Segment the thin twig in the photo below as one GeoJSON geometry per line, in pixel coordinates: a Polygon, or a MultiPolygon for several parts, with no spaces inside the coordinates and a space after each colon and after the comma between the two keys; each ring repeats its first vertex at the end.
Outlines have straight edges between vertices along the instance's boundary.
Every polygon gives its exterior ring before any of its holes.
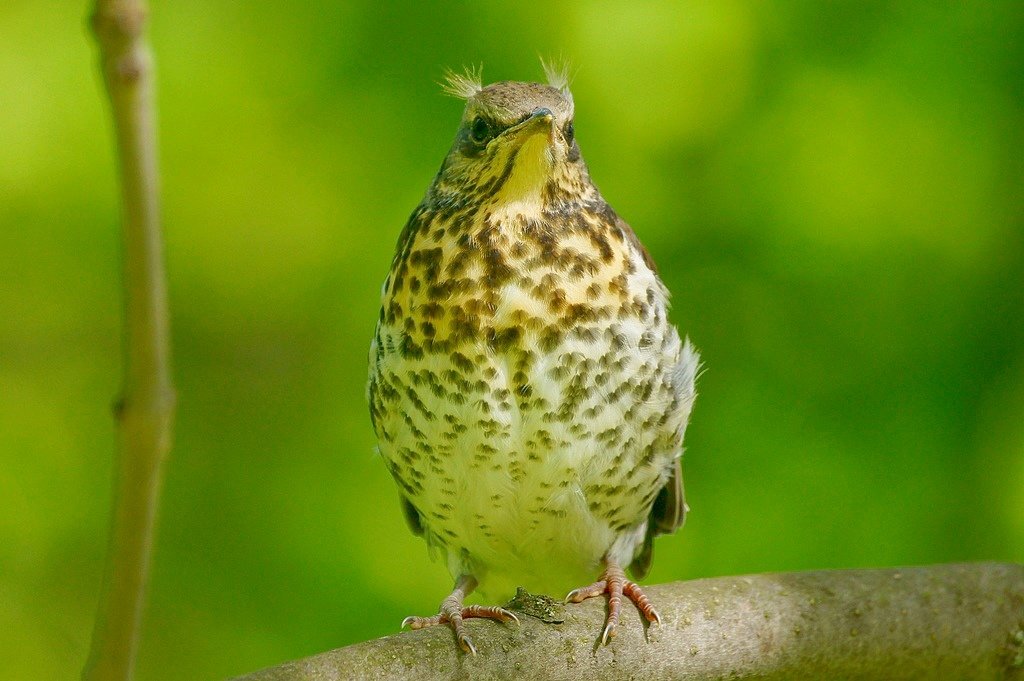
{"type": "Polygon", "coordinates": [[[103,77],[111,103],[119,159],[123,215],[123,270],[125,297],[123,390],[114,412],[118,423],[118,451],[115,472],[113,520],[104,583],[93,635],[92,649],[82,677],[90,681],[128,680],[132,678],[151,559],[162,480],[163,462],[170,450],[175,398],[170,373],[169,327],[159,211],[159,189],[151,54],[144,33],[148,11],[142,0],[97,0],[91,23],[98,44],[103,77]]]}

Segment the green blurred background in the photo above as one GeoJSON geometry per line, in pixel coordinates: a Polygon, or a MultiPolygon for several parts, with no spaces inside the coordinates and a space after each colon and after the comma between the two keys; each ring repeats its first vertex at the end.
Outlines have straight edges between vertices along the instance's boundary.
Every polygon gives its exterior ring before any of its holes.
{"type": "MultiPolygon", "coordinates": [[[[682,534],[659,540],[651,582],[763,571],[900,565],[985,559],[1024,561],[1024,28],[1020,2],[784,2],[425,4],[155,0],[151,38],[157,55],[165,215],[179,409],[139,668],[140,680],[223,677],[396,631],[403,615],[432,613],[451,583],[403,521],[392,482],[378,460],[363,398],[367,350],[394,241],[448,149],[462,108],[436,85],[445,68],[482,63],[487,80],[540,78],[537,54],[571,59],[581,147],[600,188],[646,242],[674,295],[674,320],[701,348],[707,365],[687,441],[686,477],[692,513],[682,534]]],[[[114,431],[109,408],[120,383],[119,219],[110,126],[80,3],[8,0],[0,5],[0,659],[6,678],[73,678],[86,655],[106,544],[114,431]]]]}

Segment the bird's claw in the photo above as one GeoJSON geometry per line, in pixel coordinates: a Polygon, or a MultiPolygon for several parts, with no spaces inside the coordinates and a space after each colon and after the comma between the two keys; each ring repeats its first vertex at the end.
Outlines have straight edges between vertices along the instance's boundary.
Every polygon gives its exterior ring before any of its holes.
{"type": "Polygon", "coordinates": [[[605,625],[600,639],[602,645],[606,645],[616,634],[620,613],[622,597],[626,597],[634,603],[649,623],[661,625],[662,619],[638,584],[627,579],[622,569],[616,564],[609,561],[601,580],[587,586],[573,590],[565,598],[566,602],[578,603],[593,597],[608,594],[608,612],[605,625]]]}
{"type": "Polygon", "coordinates": [[[442,624],[449,624],[455,632],[458,644],[464,652],[475,656],[478,652],[470,637],[465,633],[463,620],[471,618],[483,618],[494,619],[504,623],[515,622],[516,626],[521,624],[519,618],[513,613],[507,609],[495,606],[472,605],[459,608],[443,608],[439,614],[429,617],[408,616],[402,622],[402,628],[409,628],[415,630],[442,624]]]}

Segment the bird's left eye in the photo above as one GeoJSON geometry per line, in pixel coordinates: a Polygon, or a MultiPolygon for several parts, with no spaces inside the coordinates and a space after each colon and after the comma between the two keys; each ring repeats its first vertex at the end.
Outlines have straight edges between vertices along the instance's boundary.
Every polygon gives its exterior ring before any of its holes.
{"type": "Polygon", "coordinates": [[[491,135],[491,129],[486,120],[479,116],[474,119],[470,129],[470,133],[472,140],[478,144],[484,144],[491,135]]]}
{"type": "Polygon", "coordinates": [[[565,125],[563,132],[563,136],[567,144],[571,145],[573,143],[574,135],[574,125],[572,120],[565,125]]]}

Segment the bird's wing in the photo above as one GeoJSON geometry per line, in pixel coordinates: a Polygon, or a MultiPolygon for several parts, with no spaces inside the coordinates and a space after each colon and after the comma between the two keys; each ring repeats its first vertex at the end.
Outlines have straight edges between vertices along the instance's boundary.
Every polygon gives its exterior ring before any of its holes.
{"type": "MultiPolygon", "coordinates": [[[[642,578],[649,570],[653,555],[653,541],[656,536],[674,532],[683,525],[688,508],[685,501],[680,454],[675,459],[665,485],[659,492],[651,508],[644,540],[630,567],[636,579],[642,578]]],[[[675,391],[674,405],[679,419],[680,432],[684,432],[696,395],[695,384],[700,368],[700,356],[687,338],[680,348],[679,360],[672,374],[672,380],[675,391]]]]}
{"type": "Polygon", "coordinates": [[[410,528],[414,534],[419,536],[424,534],[424,529],[419,511],[413,505],[409,500],[402,496],[401,502],[403,513],[410,528]]]}
{"type": "Polygon", "coordinates": [[[681,460],[677,458],[669,478],[666,484],[655,499],[649,518],[648,533],[667,534],[674,532],[683,525],[688,508],[686,504],[681,466],[681,460]]]}
{"type": "Polygon", "coordinates": [[[674,463],[670,476],[665,485],[660,491],[653,504],[649,515],[646,535],[640,551],[636,556],[630,566],[630,571],[637,580],[643,578],[649,570],[653,559],[653,541],[656,536],[674,532],[683,525],[688,508],[685,501],[681,461],[677,458],[674,463]]]}

